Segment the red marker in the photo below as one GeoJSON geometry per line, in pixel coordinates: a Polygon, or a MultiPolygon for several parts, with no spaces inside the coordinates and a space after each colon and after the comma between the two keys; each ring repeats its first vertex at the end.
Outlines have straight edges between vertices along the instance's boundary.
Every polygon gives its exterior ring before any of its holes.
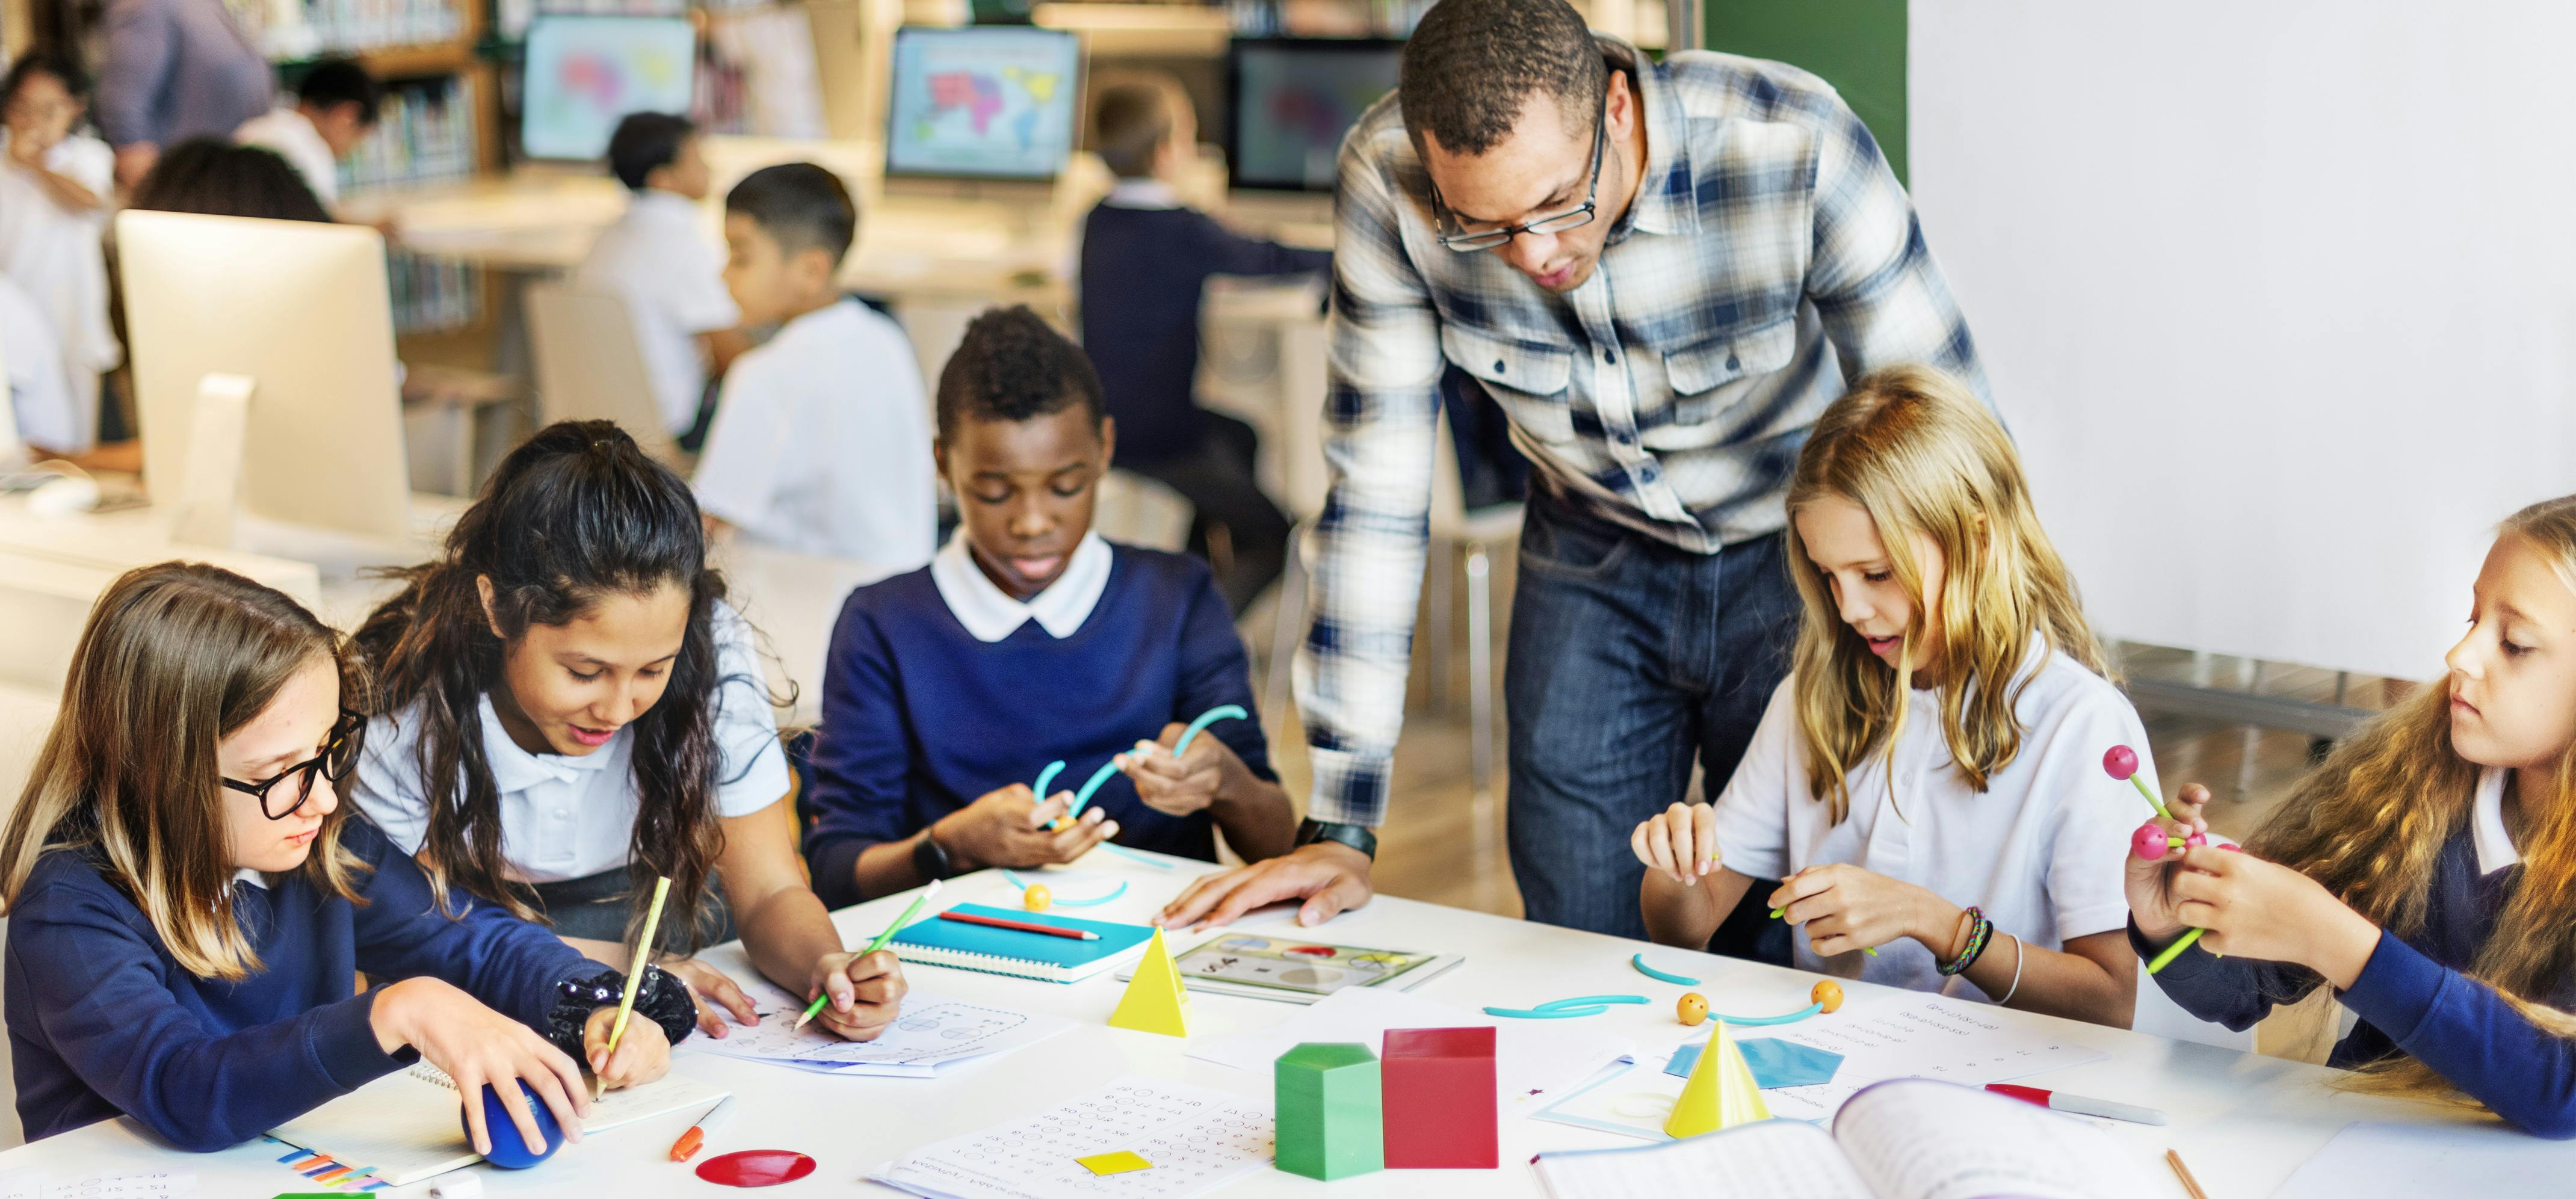
{"type": "Polygon", "coordinates": [[[2166,1125],[2168,1117],[2158,1110],[2072,1095],[2039,1088],[2006,1084],[1986,1084],[1988,1091],[2058,1111],[2152,1125],[2166,1125]]]}
{"type": "Polygon", "coordinates": [[[732,1112],[733,1097],[727,1096],[700,1118],[677,1139],[670,1151],[670,1161],[685,1162],[699,1152],[707,1134],[718,1130],[732,1112]]]}

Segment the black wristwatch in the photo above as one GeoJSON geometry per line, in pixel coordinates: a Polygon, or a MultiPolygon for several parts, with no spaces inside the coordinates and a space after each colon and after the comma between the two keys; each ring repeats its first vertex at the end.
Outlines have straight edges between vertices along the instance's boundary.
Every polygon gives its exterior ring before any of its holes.
{"type": "Polygon", "coordinates": [[[912,863],[917,876],[925,882],[945,879],[951,876],[951,859],[944,847],[940,846],[929,831],[925,830],[912,852],[912,863]]]}
{"type": "Polygon", "coordinates": [[[1366,826],[1352,824],[1316,821],[1310,818],[1301,821],[1295,840],[1295,846],[1300,847],[1324,841],[1336,842],[1354,848],[1373,861],[1378,843],[1376,835],[1366,826]]]}

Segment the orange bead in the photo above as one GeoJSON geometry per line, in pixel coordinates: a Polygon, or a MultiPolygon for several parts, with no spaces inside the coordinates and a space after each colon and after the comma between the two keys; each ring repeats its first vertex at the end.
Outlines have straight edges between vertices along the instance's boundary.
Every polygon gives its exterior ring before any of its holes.
{"type": "Polygon", "coordinates": [[[1026,910],[1033,913],[1042,912],[1051,906],[1052,896],[1050,889],[1043,885],[1033,885],[1026,888],[1023,898],[1023,904],[1026,910]]]}
{"type": "Polygon", "coordinates": [[[1837,983],[1831,980],[1818,981],[1811,990],[1811,1002],[1822,1005],[1822,1012],[1828,1014],[1838,1011],[1844,1000],[1843,991],[1837,983]]]}
{"type": "Polygon", "coordinates": [[[1687,1026],[1696,1026],[1704,1022],[1710,1012],[1706,998],[1697,992],[1685,993],[1678,1001],[1676,1009],[1678,1020],[1687,1026]]]}

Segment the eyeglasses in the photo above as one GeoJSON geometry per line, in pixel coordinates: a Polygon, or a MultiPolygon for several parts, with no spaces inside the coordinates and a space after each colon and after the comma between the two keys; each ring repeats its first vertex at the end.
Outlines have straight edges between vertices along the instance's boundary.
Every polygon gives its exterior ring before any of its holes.
{"type": "Polygon", "coordinates": [[[264,781],[244,782],[224,777],[221,784],[226,788],[253,796],[260,804],[263,815],[272,820],[286,819],[302,808],[310,797],[313,779],[317,773],[327,773],[336,785],[347,778],[357,759],[363,740],[365,716],[344,708],[332,729],[321,754],[264,781]],[[291,779],[295,784],[283,810],[275,810],[272,792],[291,779]]]}
{"type": "Polygon", "coordinates": [[[1586,198],[1579,207],[1499,229],[1469,233],[1459,231],[1457,219],[1440,196],[1436,183],[1430,184],[1431,198],[1443,228],[1438,240],[1445,248],[1462,253],[1477,252],[1502,246],[1523,233],[1552,234],[1565,232],[1591,223],[1597,215],[1597,196],[1606,145],[1606,109],[1598,114],[1586,198]]]}

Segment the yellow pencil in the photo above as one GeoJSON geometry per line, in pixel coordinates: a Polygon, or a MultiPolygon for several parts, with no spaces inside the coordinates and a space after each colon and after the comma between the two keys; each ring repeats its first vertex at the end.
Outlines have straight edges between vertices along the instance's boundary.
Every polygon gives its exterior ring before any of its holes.
{"type": "MultiPolygon", "coordinates": [[[[607,1042],[607,1054],[612,1057],[630,1020],[638,986],[651,954],[670,884],[668,877],[659,878],[625,984],[617,1015],[607,1042]]],[[[604,1093],[604,1087],[595,1073],[593,1081],[593,1099],[604,1093]]]]}

